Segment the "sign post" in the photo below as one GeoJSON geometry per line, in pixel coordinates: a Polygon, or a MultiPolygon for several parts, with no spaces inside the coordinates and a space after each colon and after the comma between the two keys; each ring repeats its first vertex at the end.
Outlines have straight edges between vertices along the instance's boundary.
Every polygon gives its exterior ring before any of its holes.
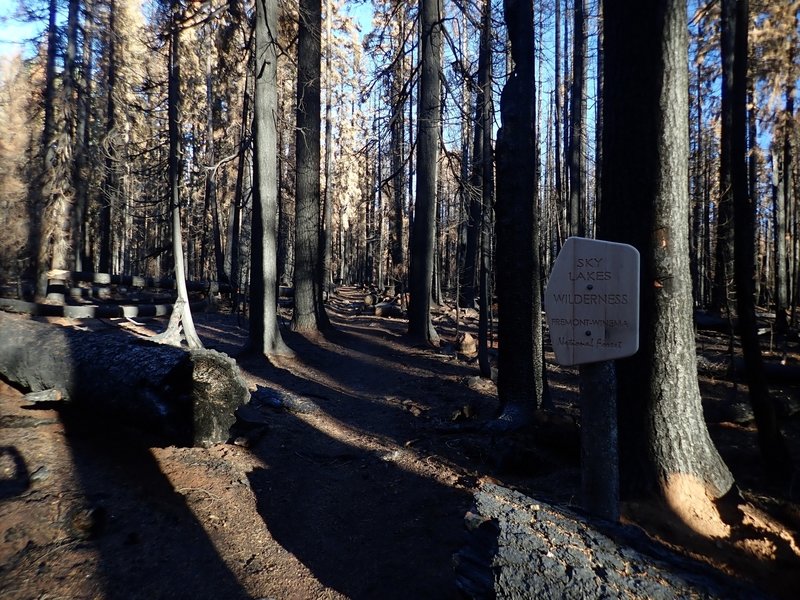
{"type": "Polygon", "coordinates": [[[580,365],[580,393],[582,461],[582,489],[586,510],[614,522],[619,518],[619,489],[616,402],[616,379],[613,360],[632,355],[639,349],[639,253],[633,246],[572,236],[565,243],[555,262],[545,293],[545,310],[551,341],[558,363],[562,365],[580,365]]]}

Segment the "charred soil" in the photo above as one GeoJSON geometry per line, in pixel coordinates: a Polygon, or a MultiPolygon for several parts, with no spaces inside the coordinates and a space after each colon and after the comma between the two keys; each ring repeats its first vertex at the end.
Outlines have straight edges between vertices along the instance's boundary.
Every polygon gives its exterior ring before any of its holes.
{"type": "MultiPolygon", "coordinates": [[[[59,404],[27,404],[21,392],[0,382],[0,595],[4,598],[215,598],[458,598],[452,559],[465,542],[464,519],[482,482],[490,481],[553,504],[579,509],[579,415],[577,409],[577,370],[547,365],[555,409],[546,413],[525,433],[495,434],[481,428],[498,410],[494,383],[479,378],[476,358],[458,351],[463,332],[475,333],[477,318],[441,307],[434,322],[445,343],[438,349],[414,346],[405,338],[406,321],[369,314],[362,289],[341,288],[327,306],[336,331],[312,340],[283,329],[284,338],[297,356],[273,361],[241,353],[247,340],[246,321],[225,311],[194,315],[199,334],[207,346],[235,356],[252,392],[250,403],[242,409],[230,442],[206,448],[149,448],[127,424],[97,419],[59,404]]],[[[623,507],[626,522],[639,527],[659,544],[706,564],[726,577],[739,577],[766,595],[790,597],[800,583],[800,479],[768,479],[761,463],[745,387],[730,376],[726,360],[727,340],[721,334],[698,333],[699,373],[710,432],[738,482],[740,497],[724,531],[700,534],[656,506],[631,504],[623,507]]],[[[106,336],[152,335],[165,329],[165,319],[76,321],[49,318],[60,325],[93,329],[100,345],[106,336]]],[[[795,459],[800,461],[800,382],[787,382],[771,388],[779,401],[784,434],[795,459]]],[[[797,343],[788,342],[767,355],[798,366],[797,343]]]]}

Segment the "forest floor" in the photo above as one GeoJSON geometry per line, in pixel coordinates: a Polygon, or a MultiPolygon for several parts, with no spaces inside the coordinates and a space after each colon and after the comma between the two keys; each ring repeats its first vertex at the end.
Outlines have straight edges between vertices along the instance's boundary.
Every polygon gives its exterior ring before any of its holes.
{"type": "MultiPolygon", "coordinates": [[[[314,340],[284,330],[284,337],[297,356],[272,363],[244,354],[237,360],[254,394],[244,413],[245,437],[208,448],[147,448],[136,442],[136,432],[53,409],[25,405],[21,393],[0,382],[0,596],[6,599],[105,598],[139,599],[332,598],[381,599],[458,598],[451,558],[464,542],[464,518],[482,481],[498,483],[552,504],[578,508],[580,476],[576,369],[547,365],[555,407],[528,433],[497,435],[477,426],[491,419],[497,408],[495,384],[479,378],[476,358],[457,352],[455,311],[437,309],[434,321],[445,343],[438,349],[414,346],[405,338],[406,321],[380,317],[363,310],[364,291],[342,287],[327,306],[336,331],[314,340]]],[[[641,525],[657,542],[710,565],[724,576],[740,576],[768,596],[795,597],[800,581],[800,480],[769,481],[758,456],[755,428],[746,407],[746,388],[726,376],[726,337],[708,332],[699,332],[700,379],[709,429],[760,526],[732,527],[726,538],[709,538],[693,533],[651,506],[623,505],[624,522],[641,525]]],[[[194,316],[204,344],[236,356],[246,344],[246,321],[220,310],[194,316]]],[[[101,344],[104,336],[150,335],[166,328],[165,319],[73,321],[51,318],[51,322],[92,330],[101,344]]],[[[800,414],[786,415],[781,422],[794,458],[800,462],[800,414]]],[[[772,387],[787,413],[800,404],[800,381],[772,387]]],[[[460,330],[475,332],[477,320],[468,315],[458,318],[460,330]]],[[[784,356],[789,364],[800,365],[796,341],[784,356]]],[[[770,360],[785,358],[765,347],[770,360]]]]}

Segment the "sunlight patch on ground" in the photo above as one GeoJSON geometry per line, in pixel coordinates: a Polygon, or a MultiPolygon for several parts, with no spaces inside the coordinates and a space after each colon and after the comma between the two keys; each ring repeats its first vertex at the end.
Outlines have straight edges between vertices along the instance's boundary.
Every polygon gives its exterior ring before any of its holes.
{"type": "Polygon", "coordinates": [[[730,527],[723,522],[718,510],[713,501],[706,493],[706,487],[700,479],[693,475],[682,473],[674,473],[669,475],[664,485],[664,496],[670,509],[691,529],[704,537],[715,538],[728,538],[731,532],[730,527]]]}
{"type": "Polygon", "coordinates": [[[365,453],[371,454],[385,461],[393,463],[396,467],[414,475],[431,479],[442,485],[452,487],[459,481],[459,474],[447,464],[431,456],[423,456],[412,448],[402,446],[385,439],[381,439],[352,428],[338,420],[328,415],[297,415],[305,424],[341,443],[365,453]]]}

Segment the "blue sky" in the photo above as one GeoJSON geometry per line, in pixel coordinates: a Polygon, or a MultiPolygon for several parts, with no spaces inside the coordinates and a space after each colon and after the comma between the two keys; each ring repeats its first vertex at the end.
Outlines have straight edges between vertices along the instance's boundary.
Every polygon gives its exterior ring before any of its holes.
{"type": "Polygon", "coordinates": [[[18,51],[24,51],[26,43],[32,38],[37,36],[44,28],[45,23],[21,23],[13,18],[18,2],[17,0],[0,0],[0,56],[5,55],[12,54],[18,51]]]}

